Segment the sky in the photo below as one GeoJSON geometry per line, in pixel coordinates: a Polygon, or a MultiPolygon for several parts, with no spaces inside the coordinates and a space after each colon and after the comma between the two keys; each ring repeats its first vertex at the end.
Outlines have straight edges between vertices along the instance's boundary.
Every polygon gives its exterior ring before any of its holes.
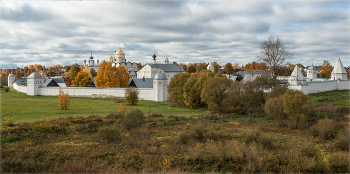
{"type": "Polygon", "coordinates": [[[154,50],[157,57],[157,62],[163,62],[166,54],[170,62],[184,63],[209,62],[217,61],[221,65],[228,63],[243,65],[255,61],[260,54],[260,44],[269,37],[280,37],[286,49],[295,56],[287,61],[293,64],[300,63],[305,66],[316,65],[322,65],[323,60],[327,60],[334,66],[339,57],[345,66],[350,66],[349,51],[349,1],[343,1],[259,1],[239,0],[231,1],[188,1],[176,0],[172,1],[144,0],[68,1],[12,1],[4,0],[0,2],[1,14],[0,68],[8,68],[23,67],[32,64],[40,64],[45,66],[83,64],[84,60],[88,60],[92,50],[92,55],[101,62],[108,59],[109,55],[121,46],[127,60],[131,62],[151,63],[154,50]]]}

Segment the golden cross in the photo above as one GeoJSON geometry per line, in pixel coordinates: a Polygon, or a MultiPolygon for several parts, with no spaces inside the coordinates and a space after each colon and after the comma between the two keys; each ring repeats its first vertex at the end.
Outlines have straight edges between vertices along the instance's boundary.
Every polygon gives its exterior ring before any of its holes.
{"type": "Polygon", "coordinates": [[[121,44],[119,44],[120,50],[121,48],[121,44]]]}

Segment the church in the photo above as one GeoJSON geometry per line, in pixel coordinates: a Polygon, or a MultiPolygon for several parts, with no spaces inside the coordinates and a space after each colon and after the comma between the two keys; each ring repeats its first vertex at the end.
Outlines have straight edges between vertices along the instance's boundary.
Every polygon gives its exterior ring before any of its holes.
{"type": "Polygon", "coordinates": [[[116,66],[116,67],[120,66],[124,66],[125,68],[128,72],[131,78],[133,79],[137,77],[136,75],[137,73],[137,64],[136,62],[132,62],[126,61],[125,56],[125,54],[120,47],[118,51],[115,50],[115,53],[113,57],[110,53],[109,60],[110,63],[111,61],[112,65],[112,66],[116,66]]]}
{"type": "Polygon", "coordinates": [[[96,73],[97,73],[100,66],[99,64],[99,60],[96,61],[96,64],[94,58],[92,55],[92,51],[91,50],[91,55],[87,64],[85,59],[84,62],[84,66],[88,66],[90,72],[92,68],[93,69],[94,69],[96,73]]]}
{"type": "Polygon", "coordinates": [[[161,73],[159,72],[164,73],[167,79],[167,84],[169,84],[170,80],[174,75],[183,72],[181,73],[185,73],[185,69],[184,71],[182,68],[175,64],[169,64],[169,60],[166,54],[163,64],[157,64],[156,60],[156,56],[154,52],[154,55],[152,56],[153,60],[153,63],[146,63],[137,73],[137,77],[138,79],[149,78],[154,78],[156,74],[161,73]]]}

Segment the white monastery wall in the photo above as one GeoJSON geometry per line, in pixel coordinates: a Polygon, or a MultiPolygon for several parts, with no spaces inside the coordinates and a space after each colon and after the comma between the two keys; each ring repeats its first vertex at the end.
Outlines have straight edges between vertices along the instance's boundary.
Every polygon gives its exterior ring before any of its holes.
{"type": "Polygon", "coordinates": [[[316,93],[328,91],[336,90],[338,85],[337,81],[330,80],[330,81],[315,82],[307,83],[308,85],[307,84],[308,90],[308,94],[312,93],[316,93]]]}
{"type": "Polygon", "coordinates": [[[27,93],[27,86],[22,85],[18,85],[15,83],[13,83],[13,88],[15,89],[19,92],[23,93],[27,93]]]}
{"type": "MultiPolygon", "coordinates": [[[[61,88],[64,92],[69,94],[69,96],[78,97],[107,97],[111,96],[116,97],[125,97],[125,93],[124,92],[125,88],[108,88],[78,87],[69,87],[67,88],[61,88]]],[[[139,89],[140,93],[139,94],[139,98],[143,100],[153,100],[153,97],[154,93],[153,88],[142,88],[144,89],[139,89]]],[[[57,96],[59,92],[59,88],[57,87],[41,87],[40,90],[40,95],[49,96],[57,96]]]]}
{"type": "Polygon", "coordinates": [[[348,81],[339,81],[339,82],[338,86],[339,90],[349,90],[350,88],[350,80],[346,80],[348,81]]]}

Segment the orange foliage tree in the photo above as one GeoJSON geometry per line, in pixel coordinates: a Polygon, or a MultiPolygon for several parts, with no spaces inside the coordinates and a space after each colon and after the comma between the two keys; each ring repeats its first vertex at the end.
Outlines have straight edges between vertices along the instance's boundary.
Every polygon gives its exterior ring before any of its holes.
{"type": "Polygon", "coordinates": [[[257,62],[253,61],[252,63],[248,63],[245,67],[246,70],[267,70],[268,68],[266,64],[266,63],[261,62],[257,62]]]}
{"type": "Polygon", "coordinates": [[[95,77],[95,81],[96,87],[127,87],[128,85],[129,80],[130,76],[126,70],[125,67],[121,66],[117,67],[111,65],[113,64],[110,62],[103,61],[100,66],[100,67],[98,71],[98,75],[95,77]]]}
{"type": "Polygon", "coordinates": [[[58,106],[62,109],[68,109],[70,102],[69,94],[68,93],[64,93],[64,92],[61,88],[61,86],[59,90],[58,101],[58,106]]]}
{"type": "Polygon", "coordinates": [[[119,113],[125,113],[125,105],[122,103],[121,102],[117,110],[119,113]]]}

